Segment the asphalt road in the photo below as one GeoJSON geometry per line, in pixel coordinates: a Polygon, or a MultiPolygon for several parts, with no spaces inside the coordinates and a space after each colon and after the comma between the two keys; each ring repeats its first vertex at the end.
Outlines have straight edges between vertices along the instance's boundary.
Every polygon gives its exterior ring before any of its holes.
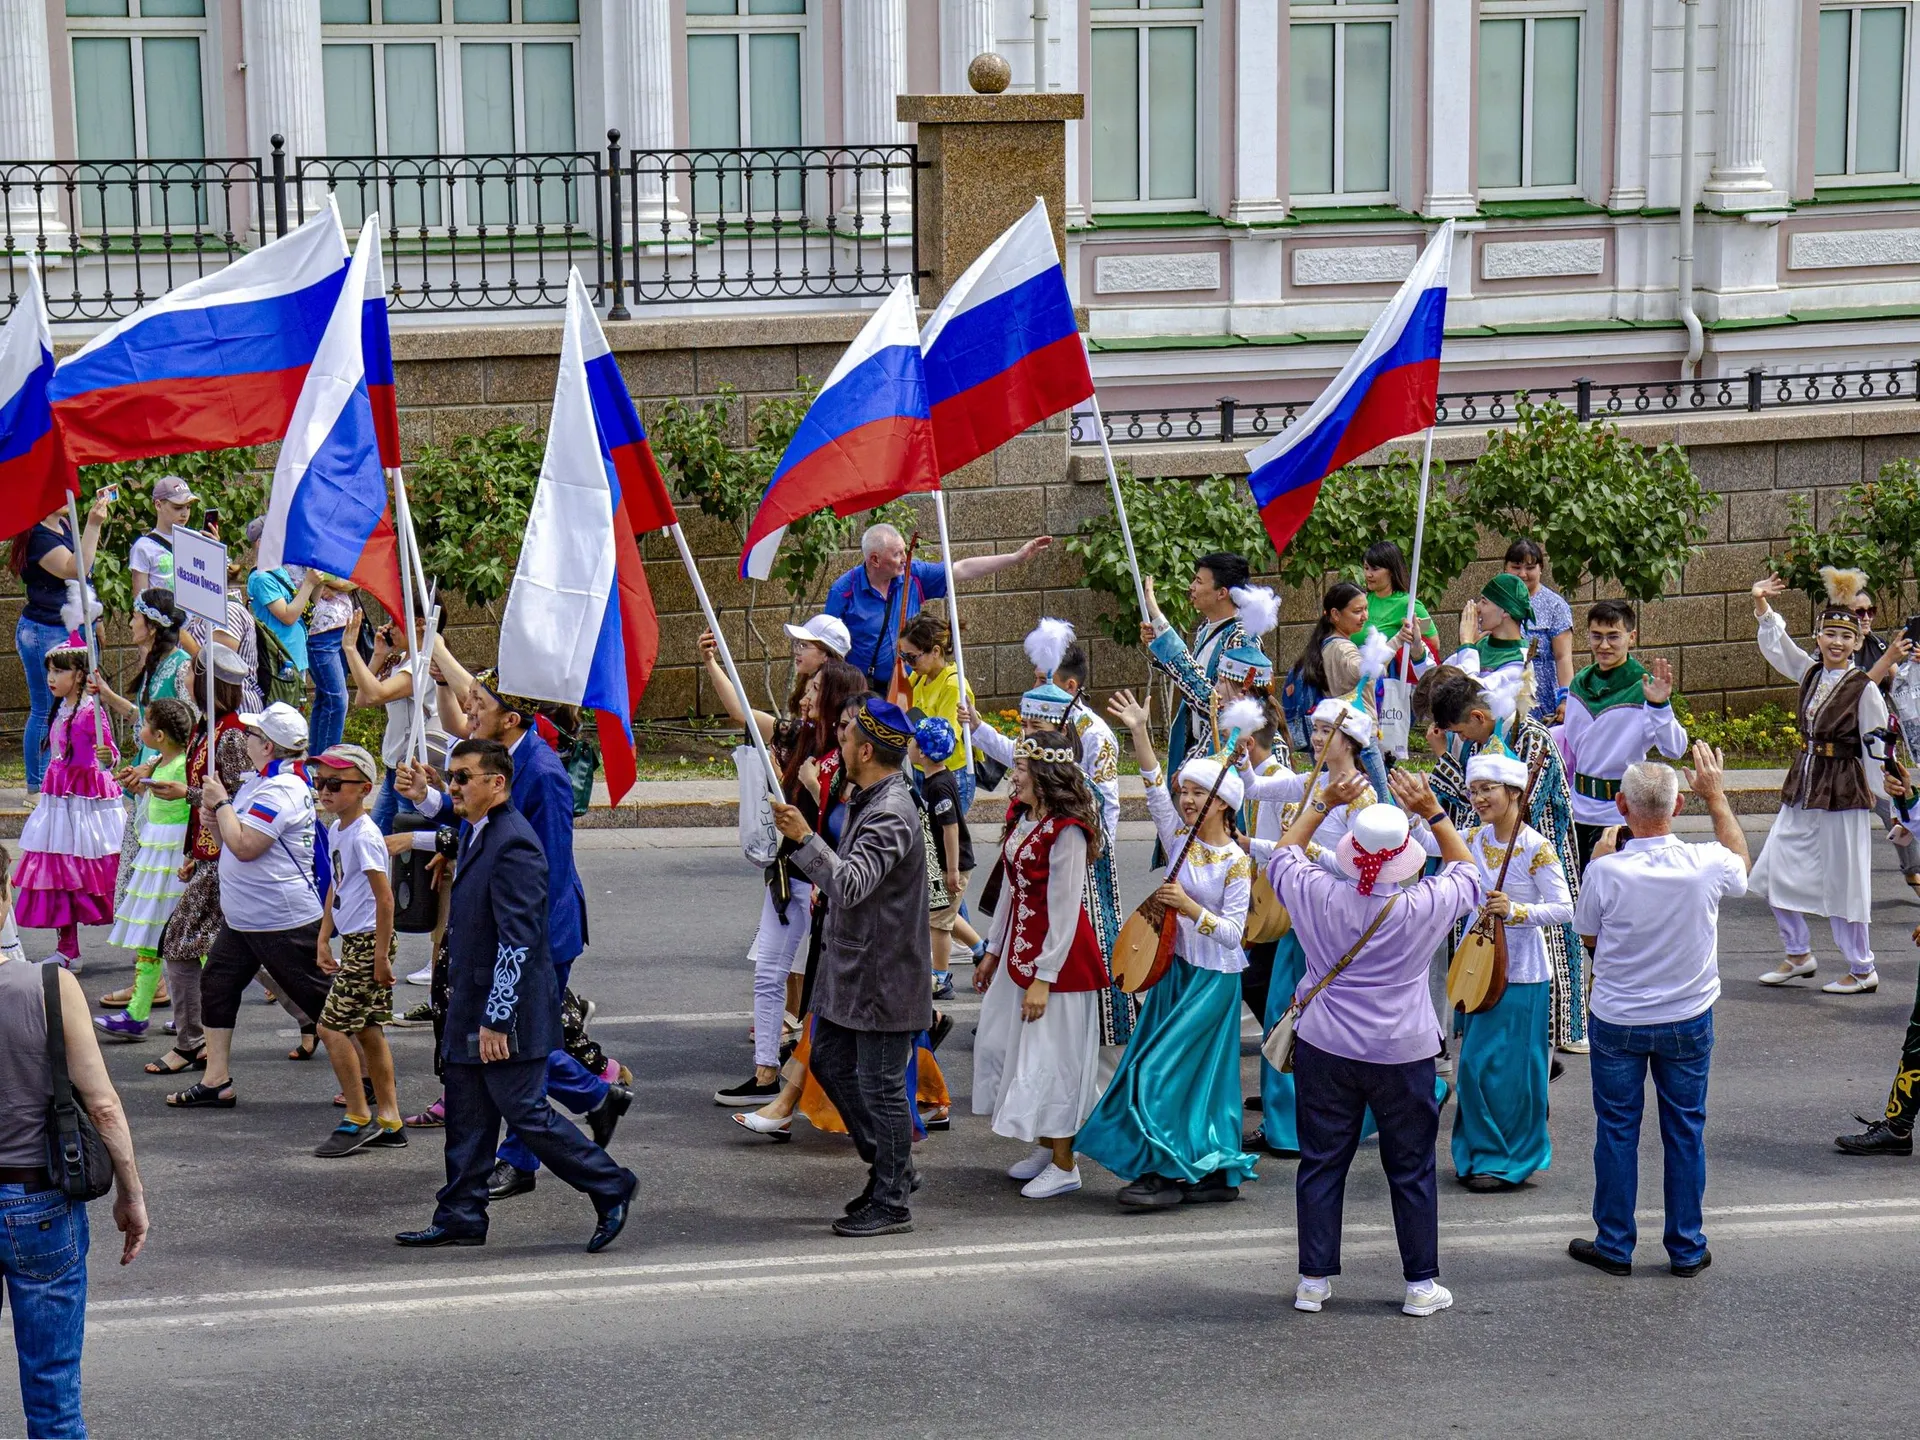
{"type": "MultiPolygon", "coordinates": [[[[1001,1171],[1022,1152],[957,1105],[956,1127],[921,1146],[915,1233],[864,1244],[836,1239],[825,1226],[862,1179],[848,1142],[806,1130],[785,1146],[746,1135],[709,1098],[749,1065],[747,947],[757,909],[756,880],[720,832],[602,833],[580,843],[595,942],[575,981],[600,1004],[595,1033],[635,1071],[636,1102],[612,1147],[642,1177],[636,1217],[613,1250],[589,1258],[590,1207],[557,1182],[496,1207],[487,1248],[403,1253],[391,1233],[427,1221],[443,1161],[436,1131],[403,1150],[323,1162],[309,1152],[334,1121],[326,1064],[288,1064],[291,1027],[277,1007],[249,1004],[236,1043],[237,1110],[171,1113],[139,1066],[161,1042],[112,1049],[109,1060],[131,1111],[155,1227],[148,1251],[131,1269],[112,1265],[111,1232],[97,1235],[84,1385],[95,1435],[129,1437],[307,1435],[1071,1436],[1169,1434],[1910,1435],[1920,1188],[1913,1162],[1845,1159],[1830,1140],[1882,1104],[1916,983],[1915,908],[1890,868],[1879,876],[1875,930],[1884,989],[1867,998],[1762,989],[1752,979],[1778,952],[1768,912],[1752,898],[1727,907],[1709,1129],[1711,1270],[1691,1282],[1669,1276],[1659,1245],[1658,1145],[1650,1118],[1643,1151],[1641,1268],[1627,1281],[1598,1276],[1564,1257],[1567,1238],[1589,1233],[1591,1110],[1581,1058],[1554,1087],[1554,1165],[1520,1193],[1474,1197],[1453,1187],[1442,1135],[1442,1268],[1457,1306],[1428,1322],[1403,1318],[1385,1186],[1369,1147],[1348,1187],[1346,1270],[1321,1316],[1290,1309],[1294,1264],[1292,1163],[1267,1158],[1238,1205],[1129,1216],[1112,1203],[1118,1181],[1088,1163],[1085,1191],[1042,1203],[1023,1201],[1001,1171]]],[[[394,1035],[408,1109],[431,1100],[430,1031],[394,1035]]],[[[969,1093],[971,1039],[963,985],[961,1019],[941,1056],[957,1098],[969,1093]]],[[[1122,870],[1144,892],[1147,845],[1127,839],[1122,870]]],[[[102,963],[83,979],[90,994],[123,982],[128,967],[102,963]]],[[[18,1417],[10,1380],[0,1383],[0,1434],[18,1417]]]]}

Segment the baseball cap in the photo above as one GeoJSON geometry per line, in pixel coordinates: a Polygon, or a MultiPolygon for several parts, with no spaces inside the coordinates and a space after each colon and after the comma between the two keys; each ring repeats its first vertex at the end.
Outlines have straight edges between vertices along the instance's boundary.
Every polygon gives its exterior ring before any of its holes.
{"type": "Polygon", "coordinates": [[[847,626],[837,617],[825,613],[813,617],[800,627],[789,623],[783,627],[792,639],[816,643],[831,651],[835,656],[844,659],[851,648],[851,636],[847,626]]]}
{"type": "Polygon", "coordinates": [[[304,749],[308,740],[308,727],[306,721],[295,708],[284,702],[274,702],[258,713],[241,713],[237,718],[243,727],[258,731],[273,743],[286,749],[304,749]]]}
{"type": "Polygon", "coordinates": [[[152,497],[155,503],[162,502],[183,505],[192,503],[196,498],[185,481],[177,476],[169,474],[158,477],[153,484],[152,497]]]}
{"type": "Polygon", "coordinates": [[[264,531],[267,517],[261,516],[250,520],[245,528],[245,535],[248,543],[257,543],[264,531]]]}
{"type": "Polygon", "coordinates": [[[378,783],[381,771],[373,756],[362,746],[350,743],[341,743],[330,747],[315,759],[315,763],[337,770],[357,770],[361,778],[371,783],[378,783]]]}

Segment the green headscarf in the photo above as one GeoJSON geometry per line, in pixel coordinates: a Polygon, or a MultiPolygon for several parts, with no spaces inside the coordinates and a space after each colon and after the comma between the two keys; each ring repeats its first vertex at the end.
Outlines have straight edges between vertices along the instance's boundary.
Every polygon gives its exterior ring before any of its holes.
{"type": "Polygon", "coordinates": [[[1482,589],[1481,597],[1497,605],[1503,612],[1524,625],[1534,619],[1534,612],[1530,596],[1523,581],[1506,571],[1493,576],[1482,589]]]}

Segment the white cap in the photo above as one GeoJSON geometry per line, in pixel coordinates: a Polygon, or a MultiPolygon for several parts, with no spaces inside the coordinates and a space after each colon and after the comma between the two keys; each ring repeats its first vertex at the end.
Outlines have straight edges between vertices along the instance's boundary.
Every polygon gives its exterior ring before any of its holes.
{"type": "Polygon", "coordinates": [[[843,660],[851,649],[851,636],[847,626],[837,617],[823,613],[813,617],[802,626],[787,624],[783,627],[792,639],[819,644],[843,660]]]}
{"type": "Polygon", "coordinates": [[[242,726],[259,732],[279,747],[290,750],[305,750],[309,735],[307,722],[294,707],[284,702],[274,702],[258,713],[242,713],[237,717],[242,726]]]}

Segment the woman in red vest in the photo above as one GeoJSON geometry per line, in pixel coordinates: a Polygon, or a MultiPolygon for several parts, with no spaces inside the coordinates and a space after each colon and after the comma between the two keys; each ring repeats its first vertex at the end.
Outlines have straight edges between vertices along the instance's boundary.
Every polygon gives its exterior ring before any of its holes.
{"type": "Polygon", "coordinates": [[[1089,866],[1099,855],[1103,834],[1093,796],[1080,768],[1077,738],[1061,731],[1044,731],[1021,738],[1015,747],[1014,798],[1000,845],[1000,893],[982,962],[974,968],[974,987],[984,994],[974,1053],[973,1111],[991,1115],[994,1132],[1034,1145],[1032,1152],[1007,1171],[1028,1198],[1046,1198],[1082,1188],[1072,1140],[1096,1104],[1101,1029],[1098,996],[1111,982],[1088,909],[1089,866]]]}

